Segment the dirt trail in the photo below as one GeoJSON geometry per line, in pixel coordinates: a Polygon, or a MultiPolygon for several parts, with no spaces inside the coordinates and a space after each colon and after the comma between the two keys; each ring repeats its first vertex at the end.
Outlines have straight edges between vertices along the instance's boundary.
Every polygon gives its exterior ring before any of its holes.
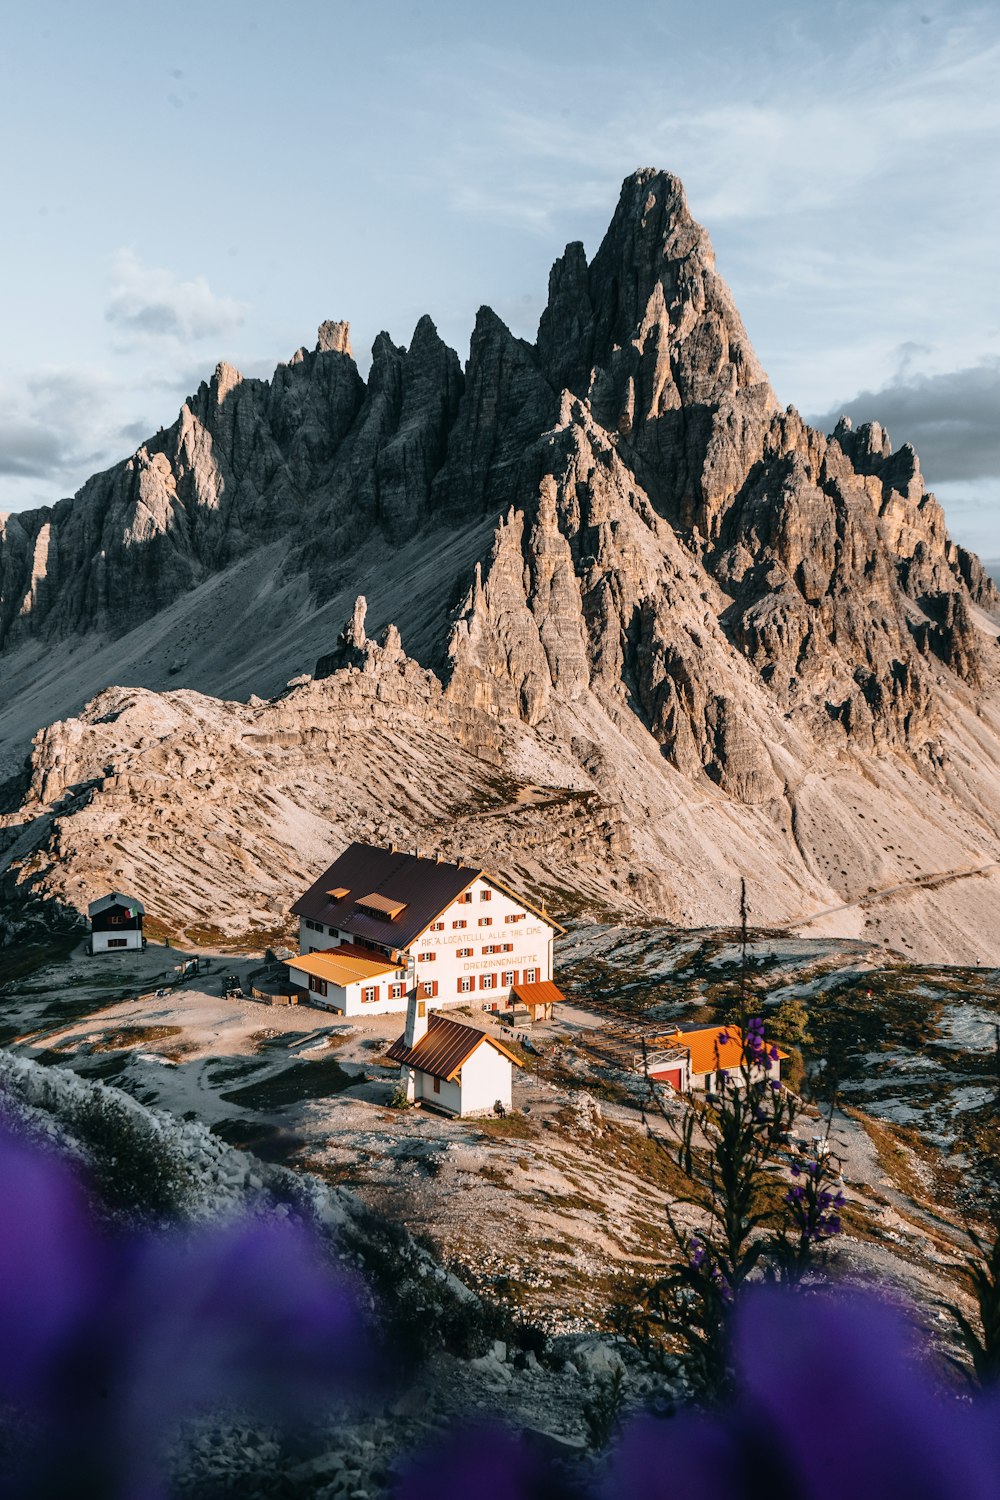
{"type": "Polygon", "coordinates": [[[993,860],[983,864],[965,866],[943,871],[927,873],[906,881],[869,892],[853,901],[847,901],[822,908],[810,914],[793,919],[786,924],[788,930],[804,927],[821,918],[864,907],[894,895],[925,889],[935,890],[946,884],[984,874],[999,867],[1000,861],[993,860]]]}

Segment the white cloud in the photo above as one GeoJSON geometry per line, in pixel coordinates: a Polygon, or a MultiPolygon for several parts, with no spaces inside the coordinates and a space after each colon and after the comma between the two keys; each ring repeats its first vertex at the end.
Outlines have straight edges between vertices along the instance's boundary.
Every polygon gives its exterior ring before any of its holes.
{"type": "Polygon", "coordinates": [[[0,381],[0,510],[21,509],[28,505],[51,504],[57,498],[73,493],[89,476],[119,458],[137,441],[132,432],[123,430],[123,409],[129,397],[128,389],[99,367],[48,366],[35,368],[18,380],[0,381]]]}
{"type": "MultiPolygon", "coordinates": [[[[656,67],[628,74],[610,58],[599,68],[568,60],[564,69],[546,59],[473,49],[465,75],[474,80],[463,103],[464,135],[447,167],[455,208],[505,220],[516,226],[553,226],[580,206],[603,208],[622,174],[638,166],[664,167],[679,174],[697,197],[696,210],[709,227],[733,220],[829,210],[878,181],[894,195],[910,190],[914,168],[923,163],[928,196],[951,194],[956,182],[937,170],[963,152],[971,174],[979,145],[993,150],[1000,121],[1000,92],[996,88],[1000,43],[995,15],[976,9],[931,30],[912,27],[912,7],[904,3],[876,8],[842,5],[840,45],[817,47],[816,38],[793,28],[740,58],[731,51],[692,60],[683,70],[656,67]]],[[[865,207],[876,214],[881,206],[874,197],[865,207]]]]}
{"type": "Polygon", "coordinates": [[[243,324],[246,308],[234,299],[214,293],[205,278],[200,275],[184,282],[170,270],[145,265],[131,249],[121,249],[113,260],[111,293],[105,312],[107,321],[133,338],[158,339],[165,338],[182,342],[189,342],[231,334],[243,324]]]}

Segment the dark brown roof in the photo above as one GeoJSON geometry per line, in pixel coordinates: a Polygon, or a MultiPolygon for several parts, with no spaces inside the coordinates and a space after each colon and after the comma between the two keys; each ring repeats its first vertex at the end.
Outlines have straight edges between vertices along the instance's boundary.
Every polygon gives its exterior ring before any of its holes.
{"type": "Polygon", "coordinates": [[[405,948],[482,873],[478,869],[354,842],[291,908],[294,915],[338,926],[343,931],[397,948],[405,948]],[[356,911],[358,901],[369,902],[374,894],[404,908],[396,918],[356,911]],[[341,887],[348,894],[337,901],[331,897],[330,891],[341,887]]]}
{"type": "Polygon", "coordinates": [[[516,1057],[494,1037],[478,1029],[447,1018],[434,1011],[428,1016],[428,1030],[412,1049],[406,1046],[405,1035],[398,1038],[386,1054],[387,1058],[418,1069],[435,1077],[450,1081],[479,1046],[484,1042],[492,1046],[517,1066],[522,1066],[516,1057]]]}
{"type": "Polygon", "coordinates": [[[340,928],[355,937],[366,938],[393,948],[405,949],[480,876],[539,915],[559,933],[563,930],[548,914],[481,869],[354,842],[291,908],[293,915],[340,928]],[[359,902],[369,909],[376,894],[384,903],[398,908],[397,915],[376,916],[372,910],[358,910],[359,902]],[[340,889],[347,893],[338,899],[331,893],[340,889]]]}

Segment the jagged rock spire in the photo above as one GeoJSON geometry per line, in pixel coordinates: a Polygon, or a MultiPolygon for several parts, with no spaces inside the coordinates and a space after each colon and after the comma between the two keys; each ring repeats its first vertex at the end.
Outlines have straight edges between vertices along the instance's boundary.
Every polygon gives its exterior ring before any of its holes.
{"type": "Polygon", "coordinates": [[[316,352],[321,353],[334,352],[344,354],[350,357],[352,353],[350,338],[350,325],[348,321],[340,321],[326,320],[319,325],[317,339],[316,352]]]}

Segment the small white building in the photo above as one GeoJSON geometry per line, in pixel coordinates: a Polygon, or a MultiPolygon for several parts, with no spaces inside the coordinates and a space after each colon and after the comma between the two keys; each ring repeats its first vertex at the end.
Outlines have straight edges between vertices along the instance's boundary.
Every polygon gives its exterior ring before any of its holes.
{"type": "Polygon", "coordinates": [[[505,1111],[511,1108],[513,1067],[521,1065],[517,1058],[492,1035],[428,1009],[426,1002],[413,993],[408,999],[405,1031],[388,1051],[388,1058],[401,1064],[401,1083],[410,1102],[424,1101],[452,1115],[462,1117],[491,1114],[499,1104],[505,1111]]]}
{"type": "Polygon", "coordinates": [[[143,950],[145,943],[141,927],[145,911],[142,901],[115,891],[90,903],[88,907],[88,916],[91,927],[90,952],[96,954],[111,951],[143,950]]]}
{"type": "Polygon", "coordinates": [[[387,959],[376,953],[350,944],[344,944],[324,951],[314,951],[284,960],[291,981],[307,992],[302,1003],[346,1015],[381,1014],[399,1011],[406,1006],[406,966],[404,961],[387,959]]]}

